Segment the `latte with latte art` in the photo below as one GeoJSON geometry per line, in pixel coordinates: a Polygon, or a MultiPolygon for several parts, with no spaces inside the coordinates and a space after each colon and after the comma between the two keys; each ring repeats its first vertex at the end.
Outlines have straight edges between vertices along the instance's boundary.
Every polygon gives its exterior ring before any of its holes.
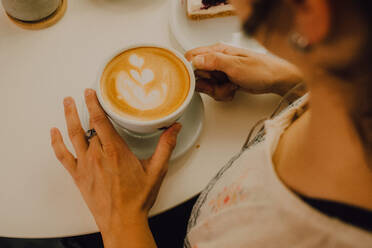
{"type": "Polygon", "coordinates": [[[118,55],[110,61],[104,70],[101,78],[100,85],[103,99],[109,106],[111,110],[124,117],[130,119],[145,121],[156,120],[168,116],[179,108],[183,103],[187,97],[190,89],[190,77],[187,69],[183,62],[175,55],[166,49],[154,47],[140,47],[125,51],[118,55]]]}

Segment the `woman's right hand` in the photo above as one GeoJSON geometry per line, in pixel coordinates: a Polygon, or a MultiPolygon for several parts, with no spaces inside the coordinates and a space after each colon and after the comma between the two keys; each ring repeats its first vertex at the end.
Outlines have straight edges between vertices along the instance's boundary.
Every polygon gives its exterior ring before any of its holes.
{"type": "Polygon", "coordinates": [[[237,90],[242,90],[253,94],[274,93],[283,95],[289,90],[302,81],[302,74],[295,66],[286,61],[272,55],[257,53],[247,49],[239,48],[220,43],[211,46],[201,47],[188,51],[184,56],[191,61],[196,69],[195,74],[197,79],[196,83],[196,87],[198,91],[209,95],[219,101],[227,101],[232,100],[237,90]]]}

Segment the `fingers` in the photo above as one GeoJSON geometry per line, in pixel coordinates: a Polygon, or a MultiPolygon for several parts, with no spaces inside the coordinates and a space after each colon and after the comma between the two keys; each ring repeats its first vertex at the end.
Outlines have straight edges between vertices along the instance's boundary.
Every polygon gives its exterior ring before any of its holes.
{"type": "Polygon", "coordinates": [[[200,47],[190,50],[185,53],[185,57],[190,61],[192,60],[192,58],[198,55],[204,54],[217,52],[224,53],[224,52],[229,46],[223,43],[218,43],[216,44],[212,44],[214,45],[200,47]]]}
{"type": "Polygon", "coordinates": [[[207,94],[215,99],[215,100],[220,101],[230,101],[234,98],[235,94],[239,87],[232,83],[231,82],[219,83],[212,79],[213,80],[204,79],[200,78],[202,79],[197,79],[196,84],[196,90],[199,92],[207,94]]]}
{"type": "Polygon", "coordinates": [[[238,86],[232,83],[222,83],[224,84],[219,84],[215,87],[214,92],[214,99],[218,101],[232,101],[234,97],[236,92],[239,88],[238,86]]]}
{"type": "Polygon", "coordinates": [[[226,74],[220,71],[205,71],[195,70],[196,79],[196,90],[199,92],[204,93],[209,95],[218,101],[231,101],[239,87],[231,82],[230,81],[226,74]]]}
{"type": "Polygon", "coordinates": [[[109,119],[107,117],[99,102],[95,91],[91,89],[87,89],[85,92],[85,99],[86,103],[90,116],[90,121],[91,125],[96,131],[103,146],[106,144],[112,143],[118,140],[120,136],[117,133],[109,119]]]}
{"type": "Polygon", "coordinates": [[[213,52],[213,53],[204,54],[195,56],[192,60],[192,65],[193,63],[194,67],[200,70],[215,71],[220,71],[225,72],[228,76],[231,71],[236,61],[236,57],[217,52],[213,52]]]}
{"type": "Polygon", "coordinates": [[[85,153],[88,148],[88,145],[85,137],[85,133],[81,125],[75,102],[74,101],[71,97],[68,97],[64,99],[64,105],[65,117],[69,136],[72,143],[74,147],[75,152],[78,157],[85,153]]]}
{"type": "Polygon", "coordinates": [[[225,55],[240,56],[249,56],[251,53],[248,49],[240,48],[232,46],[222,43],[218,43],[210,46],[199,47],[191,50],[185,53],[185,56],[187,60],[191,61],[195,56],[204,54],[217,52],[227,54],[225,55]]]}
{"type": "Polygon", "coordinates": [[[228,76],[223,72],[219,71],[209,71],[199,70],[195,70],[195,75],[198,80],[199,78],[206,79],[212,79],[217,81],[218,82],[223,83],[228,82],[230,81],[228,76]]]}
{"type": "Polygon", "coordinates": [[[73,176],[76,168],[76,160],[72,154],[69,151],[64,143],[62,136],[60,132],[57,128],[53,128],[50,133],[51,137],[51,142],[55,155],[57,158],[70,174],[73,176]]]}
{"type": "Polygon", "coordinates": [[[195,75],[196,78],[211,79],[213,78],[212,72],[210,71],[200,70],[196,70],[194,71],[195,75]]]}
{"type": "Polygon", "coordinates": [[[177,137],[182,127],[182,125],[178,123],[176,123],[166,130],[161,136],[155,151],[147,168],[144,169],[148,170],[151,174],[159,175],[159,173],[162,174],[166,172],[167,170],[168,162],[177,142],[177,137]]]}
{"type": "Polygon", "coordinates": [[[218,52],[223,52],[219,50],[221,49],[215,49],[216,45],[211,45],[213,46],[208,46],[200,47],[190,50],[185,53],[185,58],[190,61],[195,57],[195,56],[209,53],[218,52]]]}
{"type": "Polygon", "coordinates": [[[214,97],[214,90],[216,86],[211,80],[203,79],[197,79],[196,82],[196,91],[209,95],[212,97],[214,97]]]}
{"type": "Polygon", "coordinates": [[[90,149],[94,152],[96,153],[97,152],[101,152],[102,150],[102,145],[98,136],[94,136],[96,137],[91,138],[89,142],[90,143],[89,148],[90,149]]]}

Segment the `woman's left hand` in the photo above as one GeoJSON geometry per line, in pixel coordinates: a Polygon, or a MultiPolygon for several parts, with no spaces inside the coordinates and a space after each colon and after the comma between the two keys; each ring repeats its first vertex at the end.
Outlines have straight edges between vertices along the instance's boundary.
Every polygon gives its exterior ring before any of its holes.
{"type": "Polygon", "coordinates": [[[89,111],[91,128],[96,129],[97,135],[88,142],[80,122],[74,99],[68,97],[64,101],[65,114],[69,136],[77,156],[76,158],[69,152],[64,143],[60,131],[54,127],[51,131],[52,145],[56,156],[71,175],[93,215],[99,228],[103,234],[113,233],[120,230],[123,226],[131,226],[143,221],[147,222],[148,213],[155,201],[161,184],[166,173],[168,161],[176,144],[177,136],[181,128],[181,124],[175,124],[162,134],[155,152],[151,158],[141,161],[132,153],[125,142],[118,134],[105,114],[100,105],[94,90],[86,90],[85,95],[86,103],[89,111]]]}

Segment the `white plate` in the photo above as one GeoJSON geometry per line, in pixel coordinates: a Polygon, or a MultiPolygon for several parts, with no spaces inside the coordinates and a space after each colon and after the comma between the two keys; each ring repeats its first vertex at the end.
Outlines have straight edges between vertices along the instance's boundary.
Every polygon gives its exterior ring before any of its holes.
{"type": "Polygon", "coordinates": [[[210,45],[219,42],[223,42],[238,46],[252,49],[256,51],[265,53],[267,51],[254,40],[246,37],[241,31],[241,24],[236,16],[222,17],[214,18],[203,20],[190,20],[186,14],[186,0],[171,0],[171,13],[169,22],[171,30],[178,43],[180,44],[185,51],[201,46],[210,45]]]}
{"type": "MultiPolygon", "coordinates": [[[[195,93],[193,99],[185,112],[178,122],[182,124],[182,128],[179,134],[176,148],[173,152],[170,160],[176,160],[188,151],[194,145],[202,130],[204,119],[204,105],[199,93],[195,93]]],[[[146,137],[133,136],[119,127],[115,125],[116,130],[129,146],[131,150],[138,158],[143,159],[149,158],[154,152],[160,136],[162,132],[158,132],[150,136],[146,137]]],[[[85,104],[80,104],[80,113],[82,125],[85,130],[89,130],[89,115],[87,110],[85,104]]]]}

